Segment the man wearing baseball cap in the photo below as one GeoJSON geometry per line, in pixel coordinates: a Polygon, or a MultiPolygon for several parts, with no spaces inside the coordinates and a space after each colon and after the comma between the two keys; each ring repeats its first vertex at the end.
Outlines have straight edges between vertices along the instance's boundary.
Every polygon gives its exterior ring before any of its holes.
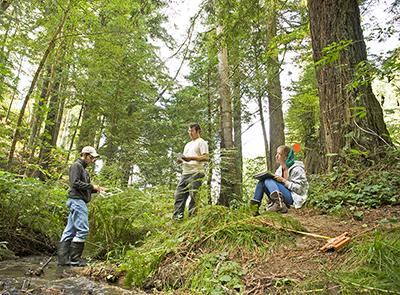
{"type": "Polygon", "coordinates": [[[63,232],[58,249],[58,265],[85,266],[86,262],[80,259],[84,248],[84,244],[87,238],[89,230],[88,213],[87,203],[91,200],[91,194],[98,192],[105,191],[106,189],[97,185],[91,184],[89,175],[86,168],[89,164],[94,164],[99,155],[94,147],[87,146],[82,149],[80,157],[69,169],[69,182],[70,188],[68,194],[68,200],[66,204],[70,210],[68,218],[68,222],[63,232]]]}

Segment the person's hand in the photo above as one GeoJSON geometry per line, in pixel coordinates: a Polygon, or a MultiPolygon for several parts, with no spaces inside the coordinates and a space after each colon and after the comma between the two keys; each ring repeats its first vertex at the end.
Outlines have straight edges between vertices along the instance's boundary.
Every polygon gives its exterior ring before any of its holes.
{"type": "Polygon", "coordinates": [[[274,178],[275,180],[281,183],[283,183],[287,180],[281,176],[275,175],[274,178]]]}
{"type": "Polygon", "coordinates": [[[107,188],[99,186],[100,185],[94,185],[94,189],[98,192],[101,193],[99,192],[104,192],[108,189],[107,188]]]}
{"type": "Polygon", "coordinates": [[[188,156],[184,156],[183,154],[182,159],[183,160],[187,162],[192,160],[192,157],[188,156]]]}
{"type": "Polygon", "coordinates": [[[183,159],[183,154],[182,153],[178,153],[176,156],[176,162],[179,164],[181,164],[183,161],[182,157],[183,159]]]}

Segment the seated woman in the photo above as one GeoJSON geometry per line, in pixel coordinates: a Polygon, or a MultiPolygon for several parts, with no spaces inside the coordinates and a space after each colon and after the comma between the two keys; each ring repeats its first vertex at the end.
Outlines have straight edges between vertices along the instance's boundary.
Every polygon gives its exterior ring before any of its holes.
{"type": "Polygon", "coordinates": [[[253,207],[255,216],[259,214],[259,208],[265,192],[269,199],[268,211],[286,213],[291,204],[296,208],[300,208],[306,200],[308,191],[308,182],[306,176],[304,165],[301,161],[295,161],[293,149],[287,146],[282,145],[277,148],[277,152],[275,158],[280,165],[276,171],[274,178],[269,178],[259,181],[254,192],[254,197],[250,202],[251,207],[253,207]]]}

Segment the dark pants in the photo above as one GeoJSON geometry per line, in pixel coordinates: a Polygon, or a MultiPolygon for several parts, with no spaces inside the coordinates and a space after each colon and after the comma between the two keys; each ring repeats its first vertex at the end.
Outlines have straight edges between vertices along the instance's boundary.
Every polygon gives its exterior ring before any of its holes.
{"type": "Polygon", "coordinates": [[[196,198],[196,194],[202,182],[202,178],[204,178],[204,173],[197,173],[195,174],[190,174],[182,175],[176,189],[175,194],[175,200],[174,207],[173,218],[178,219],[182,219],[184,215],[184,211],[186,202],[190,195],[189,210],[189,215],[191,215],[195,212],[196,204],[195,205],[196,198]]]}

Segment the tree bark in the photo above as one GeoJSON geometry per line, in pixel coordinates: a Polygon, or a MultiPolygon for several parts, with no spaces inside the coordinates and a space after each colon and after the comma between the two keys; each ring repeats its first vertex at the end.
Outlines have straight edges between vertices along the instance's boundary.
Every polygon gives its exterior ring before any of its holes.
{"type": "Polygon", "coordinates": [[[55,145],[56,139],[57,141],[56,134],[56,122],[58,114],[59,106],[60,90],[61,84],[60,77],[62,69],[60,67],[56,69],[55,80],[52,86],[51,94],[51,98],[49,102],[48,111],[45,122],[45,130],[42,136],[42,145],[40,154],[40,158],[43,159],[48,153],[50,148],[55,145]]]}
{"type": "Polygon", "coordinates": [[[42,76],[43,81],[42,84],[41,93],[36,104],[35,103],[33,117],[30,125],[31,131],[29,140],[28,144],[34,151],[33,147],[36,141],[38,133],[43,122],[44,116],[44,111],[42,107],[47,106],[51,76],[52,69],[50,65],[48,65],[46,73],[42,76]]]}
{"type": "MultiPolygon", "coordinates": [[[[61,84],[59,88],[59,92],[58,107],[56,114],[55,123],[52,134],[52,138],[51,145],[55,147],[57,146],[57,143],[63,118],[66,99],[65,91],[67,87],[68,77],[70,69],[70,64],[66,65],[65,62],[62,63],[61,68],[61,84]]],[[[64,55],[66,54],[66,51],[64,51],[63,56],[63,62],[65,59],[64,55]]],[[[66,48],[63,49],[66,50],[66,48]]]]}
{"type": "MultiPolygon", "coordinates": [[[[338,44],[342,41],[351,40],[350,45],[340,51],[337,59],[326,63],[316,69],[320,102],[320,118],[324,133],[325,152],[332,155],[341,155],[343,149],[355,149],[372,154],[384,151],[383,147],[392,146],[391,140],[384,121],[382,109],[372,91],[370,81],[366,80],[362,85],[349,90],[348,86],[353,80],[359,64],[367,60],[366,48],[360,23],[360,13],[358,4],[356,0],[309,0],[308,5],[314,62],[320,61],[324,56],[323,49],[330,45],[338,44]],[[361,110],[364,116],[356,116],[355,112],[361,110]]],[[[335,163],[341,159],[337,156],[330,156],[327,162],[327,168],[331,169],[335,163]]]]}
{"type": "MultiPolygon", "coordinates": [[[[54,133],[52,136],[52,140],[51,144],[54,146],[57,146],[57,144],[59,136],[62,123],[64,114],[65,105],[66,99],[65,95],[61,94],[61,98],[60,98],[57,116],[54,128],[54,133]]],[[[60,92],[63,93],[63,91],[60,92]]]]}
{"type": "Polygon", "coordinates": [[[89,103],[85,103],[83,111],[82,119],[82,123],[80,126],[80,130],[78,139],[77,144],[77,149],[79,150],[83,148],[85,146],[94,146],[95,140],[97,123],[97,119],[92,112],[91,108],[92,107],[87,104],[89,103]]]}
{"type": "Polygon", "coordinates": [[[240,83],[239,60],[239,54],[237,46],[233,45],[232,63],[235,70],[232,76],[233,84],[232,99],[233,97],[233,118],[234,140],[234,144],[236,151],[235,165],[234,186],[234,195],[239,202],[243,201],[243,190],[242,186],[243,180],[243,166],[242,143],[242,109],[241,98],[240,83]]]}
{"type": "MultiPolygon", "coordinates": [[[[220,195],[217,202],[219,205],[229,206],[233,195],[233,179],[234,175],[232,173],[235,167],[234,163],[235,159],[235,152],[233,142],[232,115],[232,102],[228,70],[229,69],[228,62],[228,51],[226,46],[224,43],[220,48],[218,54],[218,63],[219,83],[220,81],[219,89],[221,113],[220,112],[221,135],[221,186],[220,195]]],[[[217,26],[217,34],[221,35],[223,31],[222,26],[217,26]]]]}
{"type": "Polygon", "coordinates": [[[66,163],[67,165],[71,154],[71,153],[74,143],[76,135],[80,125],[81,119],[83,115],[84,109],[84,102],[82,102],[82,105],[80,109],[79,115],[77,119],[76,125],[74,129],[74,131],[71,138],[70,144],[68,149],[67,160],[66,158],[66,163]]]}
{"type": "MultiPolygon", "coordinates": [[[[228,51],[226,45],[222,45],[218,53],[218,70],[220,83],[219,90],[220,97],[221,103],[221,127],[222,139],[221,148],[234,148],[233,141],[232,130],[233,132],[232,123],[232,102],[229,77],[228,55],[228,51]]],[[[219,25],[218,30],[220,35],[224,29],[219,25]]]]}
{"type": "Polygon", "coordinates": [[[6,11],[10,5],[12,1],[10,0],[0,0],[0,24],[4,23],[3,22],[3,16],[6,11]]]}
{"type": "Polygon", "coordinates": [[[256,84],[255,89],[256,87],[256,98],[258,107],[258,111],[260,119],[261,127],[263,136],[264,144],[265,157],[265,161],[267,168],[270,168],[268,160],[269,158],[269,142],[268,140],[266,124],[264,116],[264,110],[263,101],[264,93],[262,89],[261,85],[265,84],[264,83],[261,78],[259,59],[260,54],[258,51],[258,46],[257,44],[253,44],[254,54],[255,70],[256,84]]]}
{"type": "Polygon", "coordinates": [[[62,18],[48,45],[46,50],[43,55],[38,67],[35,73],[29,89],[26,95],[21,108],[18,118],[17,122],[16,127],[10,149],[8,160],[8,166],[10,169],[17,142],[19,141],[21,127],[25,112],[25,110],[31,95],[36,85],[38,78],[45,63],[49,55],[53,49],[55,45],[58,36],[62,30],[70,10],[70,4],[66,10],[65,10],[62,18]]]}
{"type": "MultiPolygon", "coordinates": [[[[211,73],[212,69],[210,64],[208,64],[206,87],[207,91],[207,112],[208,134],[210,139],[212,138],[213,130],[212,125],[213,127],[213,117],[212,115],[213,111],[213,107],[211,91],[211,73]]],[[[212,197],[212,174],[214,168],[214,164],[213,161],[209,161],[209,165],[208,167],[209,173],[209,177],[207,178],[208,192],[207,190],[208,199],[208,203],[210,206],[213,202],[212,197]]],[[[214,154],[215,150],[215,146],[214,141],[213,141],[209,143],[209,150],[214,152],[211,154],[214,154]]]]}
{"type": "Polygon", "coordinates": [[[11,111],[13,103],[18,91],[18,87],[17,87],[18,82],[17,82],[20,78],[22,66],[22,61],[21,59],[18,69],[17,76],[15,82],[16,80],[14,87],[13,93],[8,107],[5,119],[5,123],[7,124],[11,111]]]}
{"type": "Polygon", "coordinates": [[[10,5],[12,1],[8,0],[1,0],[0,3],[0,9],[1,13],[4,13],[10,5]]]}
{"type": "Polygon", "coordinates": [[[272,0],[271,6],[268,6],[267,17],[266,47],[268,52],[266,65],[267,75],[267,87],[268,100],[269,122],[269,152],[267,155],[267,166],[271,171],[275,171],[278,165],[275,160],[275,155],[277,148],[281,145],[285,144],[284,125],[282,106],[282,93],[280,79],[280,65],[277,47],[271,46],[274,38],[276,37],[277,31],[277,15],[276,17],[277,4],[277,0],[272,0]]]}

